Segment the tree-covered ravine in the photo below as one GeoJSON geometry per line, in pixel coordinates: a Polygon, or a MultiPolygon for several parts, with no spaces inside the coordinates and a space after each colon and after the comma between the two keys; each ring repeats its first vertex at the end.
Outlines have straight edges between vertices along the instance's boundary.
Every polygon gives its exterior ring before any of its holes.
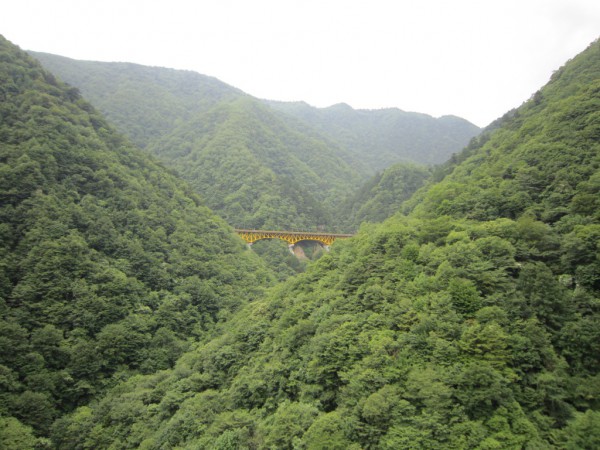
{"type": "MultiPolygon", "coordinates": [[[[600,448],[600,40],[554,72],[548,84],[481,133],[443,164],[426,168],[406,161],[360,175],[353,152],[329,152],[327,148],[344,149],[326,123],[318,134],[296,115],[283,119],[265,105],[230,90],[225,103],[212,104],[144,146],[123,135],[72,86],[66,85],[18,47],[0,38],[0,449],[45,449],[591,449],[600,448]],[[295,201],[299,218],[315,213],[340,226],[359,229],[353,238],[336,241],[328,253],[314,247],[314,261],[298,262],[287,252],[288,264],[271,255],[286,249],[268,241],[251,251],[234,232],[230,215],[209,209],[216,200],[231,209],[237,200],[245,215],[265,219],[238,199],[249,192],[244,178],[224,179],[226,173],[248,174],[252,182],[261,179],[269,190],[276,213],[295,201]],[[255,170],[235,166],[235,173],[224,170],[236,152],[256,162],[255,170]],[[161,149],[182,149],[180,163],[159,162],[161,149]],[[343,176],[327,178],[327,164],[338,165],[343,176]],[[239,198],[221,191],[226,183],[236,183],[239,198]],[[295,183],[311,194],[294,201],[295,183]],[[292,276],[294,263],[303,265],[304,272],[292,276]],[[204,183],[221,184],[203,193],[204,183]]],[[[265,220],[252,226],[284,225],[265,220]]]]}
{"type": "MultiPolygon", "coordinates": [[[[430,116],[393,109],[368,111],[338,106],[320,109],[297,103],[269,102],[255,98],[216,79],[193,72],[121,63],[81,61],[45,53],[29,52],[54,74],[80,90],[93,106],[106,115],[108,121],[142,149],[153,155],[187,181],[213,211],[236,228],[308,231],[355,232],[363,221],[381,221],[394,213],[402,202],[424,183],[429,169],[421,165],[442,162],[469,142],[480,130],[468,121],[454,117],[434,118],[430,116]]],[[[260,242],[255,251],[281,280],[304,270],[306,260],[291,258],[284,242],[260,242]]],[[[305,240],[297,245],[312,261],[322,253],[305,240]]]]}
{"type": "MultiPolygon", "coordinates": [[[[467,121],[454,117],[434,118],[430,116],[393,109],[381,110],[357,110],[339,105],[320,110],[301,103],[268,102],[253,97],[213,78],[192,72],[122,63],[81,61],[50,54],[31,52],[47,69],[78,89],[118,129],[147,152],[154,155],[188,181],[205,200],[207,205],[234,226],[242,228],[305,230],[355,231],[360,223],[348,219],[347,202],[356,203],[355,195],[363,185],[396,163],[428,164],[441,163],[468,143],[481,130],[467,121]]],[[[371,207],[369,211],[380,219],[384,213],[371,207]]]]}

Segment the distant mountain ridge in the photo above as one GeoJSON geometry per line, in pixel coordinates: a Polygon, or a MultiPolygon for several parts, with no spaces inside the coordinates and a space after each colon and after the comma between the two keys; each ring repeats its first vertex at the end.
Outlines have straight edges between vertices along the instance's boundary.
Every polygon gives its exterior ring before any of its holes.
{"type": "Polygon", "coordinates": [[[370,110],[354,109],[343,102],[326,108],[315,108],[304,102],[287,102],[267,101],[270,106],[304,121],[346,149],[364,165],[371,173],[384,169],[397,162],[416,162],[422,164],[439,164],[444,162],[454,153],[466,146],[471,138],[481,132],[480,128],[464,119],[454,116],[443,116],[437,119],[423,113],[406,112],[396,108],[390,108],[370,110]]]}
{"type": "Polygon", "coordinates": [[[389,109],[369,111],[355,110],[344,104],[321,109],[311,107],[304,103],[288,103],[259,100],[214,78],[193,72],[123,63],[81,61],[44,53],[29,52],[47,68],[76,88],[138,146],[155,155],[189,181],[206,200],[207,204],[234,226],[300,229],[313,230],[323,226],[333,231],[353,231],[343,226],[345,199],[354,194],[369,177],[397,162],[441,163],[464,147],[480,129],[465,120],[449,116],[436,119],[428,115],[389,109]]]}
{"type": "Polygon", "coordinates": [[[130,63],[111,63],[76,60],[46,53],[30,52],[50,70],[78,89],[139,146],[145,147],[151,140],[171,131],[180,123],[199,113],[205,112],[220,102],[240,98],[253,98],[284,114],[280,119],[291,121],[288,125],[298,128],[298,120],[305,132],[326,141],[331,150],[362,174],[369,176],[397,162],[416,162],[422,164],[437,164],[446,161],[452,153],[461,150],[481,129],[465,120],[454,116],[444,116],[436,119],[426,114],[402,111],[396,108],[373,110],[356,110],[344,103],[325,108],[314,108],[303,102],[283,102],[257,99],[214,78],[188,71],[143,66],[130,63]]]}
{"type": "MultiPolygon", "coordinates": [[[[255,98],[217,79],[196,72],[146,66],[130,63],[113,63],[76,60],[52,54],[30,51],[43,65],[68,83],[80,89],[82,93],[138,145],[145,147],[153,139],[172,131],[177,124],[222,102],[242,97],[255,98]]],[[[327,108],[315,108],[304,102],[287,102],[260,100],[274,109],[303,122],[305,131],[326,140],[336,153],[360,173],[369,176],[397,162],[416,162],[422,164],[440,164],[468,144],[470,139],[480,132],[480,128],[464,119],[453,116],[443,116],[437,119],[422,113],[406,112],[396,108],[369,110],[356,110],[344,103],[333,105],[327,108]]]]}
{"type": "Polygon", "coordinates": [[[332,226],[327,209],[335,197],[354,190],[364,176],[345,160],[351,160],[350,155],[334,143],[325,140],[314,130],[292,117],[286,118],[258,100],[213,78],[191,72],[141,66],[133,64],[78,61],[67,58],[32,52],[44,65],[66,81],[76,87],[113,121],[117,127],[145,150],[156,155],[190,182],[206,200],[208,205],[235,226],[313,229],[319,226],[332,226]]]}
{"type": "Polygon", "coordinates": [[[79,89],[85,97],[111,120],[119,130],[128,135],[133,142],[144,148],[153,140],[171,131],[179,124],[195,115],[206,111],[219,102],[246,96],[243,92],[216,79],[196,72],[155,67],[151,67],[125,62],[105,62],[83,61],[46,53],[28,52],[42,63],[46,68],[69,84],[79,89]]]}

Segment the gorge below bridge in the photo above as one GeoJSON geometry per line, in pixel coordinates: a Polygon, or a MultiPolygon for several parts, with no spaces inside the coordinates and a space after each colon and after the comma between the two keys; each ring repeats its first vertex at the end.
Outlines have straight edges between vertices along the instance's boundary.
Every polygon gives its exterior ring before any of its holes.
{"type": "Polygon", "coordinates": [[[319,243],[328,251],[331,245],[335,240],[348,238],[353,236],[353,234],[339,234],[319,232],[285,231],[247,230],[249,229],[235,229],[235,232],[250,246],[257,241],[265,239],[280,239],[286,241],[291,252],[294,253],[294,248],[295,244],[301,241],[315,241],[319,243]]]}

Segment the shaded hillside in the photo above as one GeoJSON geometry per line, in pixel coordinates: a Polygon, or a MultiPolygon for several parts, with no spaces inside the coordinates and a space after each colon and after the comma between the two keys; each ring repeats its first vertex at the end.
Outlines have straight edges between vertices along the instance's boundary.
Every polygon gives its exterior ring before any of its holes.
{"type": "Polygon", "coordinates": [[[0,448],[34,448],[30,425],[37,436],[47,434],[55,418],[101,395],[107,388],[135,374],[167,369],[192,343],[209,335],[217,324],[241,306],[256,298],[270,281],[271,275],[222,220],[205,207],[190,187],[140,151],[131,147],[74,89],[59,82],[38,63],[0,36],[0,348],[0,448]],[[23,447],[4,440],[18,437],[23,447]]]}
{"type": "Polygon", "coordinates": [[[391,108],[376,110],[356,110],[345,104],[340,104],[325,108],[314,108],[303,102],[292,103],[286,102],[268,102],[270,106],[302,120],[347,150],[371,173],[382,170],[397,162],[414,162],[428,165],[441,163],[447,160],[452,154],[461,150],[480,131],[478,127],[463,119],[453,116],[444,116],[437,119],[425,114],[413,113],[391,108]]]}
{"type": "Polygon", "coordinates": [[[413,194],[427,182],[431,175],[431,171],[424,167],[406,163],[398,163],[375,175],[367,182],[353,195],[349,197],[337,207],[338,222],[345,224],[346,229],[358,229],[363,222],[381,222],[399,211],[403,203],[413,194]]]}
{"type": "Polygon", "coordinates": [[[557,448],[596,449],[600,444],[600,350],[599,219],[600,42],[595,43],[553,76],[553,80],[485,141],[474,144],[469,157],[439,184],[423,189],[420,203],[409,216],[397,215],[382,224],[365,226],[355,238],[334,244],[334,249],[303,273],[236,315],[221,336],[183,355],[173,370],[131,379],[107,394],[98,404],[83,408],[55,425],[53,438],[56,445],[66,447],[121,448],[376,449],[425,448],[557,448]],[[500,188],[510,207],[492,201],[500,188]],[[498,161],[504,157],[512,165],[501,167],[498,161]],[[512,192],[510,183],[519,183],[519,192],[512,192]]]}

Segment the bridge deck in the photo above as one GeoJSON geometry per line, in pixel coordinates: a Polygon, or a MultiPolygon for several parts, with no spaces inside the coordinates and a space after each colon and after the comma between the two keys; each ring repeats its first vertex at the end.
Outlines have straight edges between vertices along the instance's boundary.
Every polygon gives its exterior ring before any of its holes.
{"type": "Polygon", "coordinates": [[[311,240],[320,242],[327,246],[331,245],[336,239],[342,239],[352,237],[352,234],[344,234],[320,232],[283,231],[266,230],[235,229],[236,233],[242,237],[248,244],[264,239],[270,239],[277,238],[288,242],[288,244],[293,245],[302,240],[311,240]]]}

